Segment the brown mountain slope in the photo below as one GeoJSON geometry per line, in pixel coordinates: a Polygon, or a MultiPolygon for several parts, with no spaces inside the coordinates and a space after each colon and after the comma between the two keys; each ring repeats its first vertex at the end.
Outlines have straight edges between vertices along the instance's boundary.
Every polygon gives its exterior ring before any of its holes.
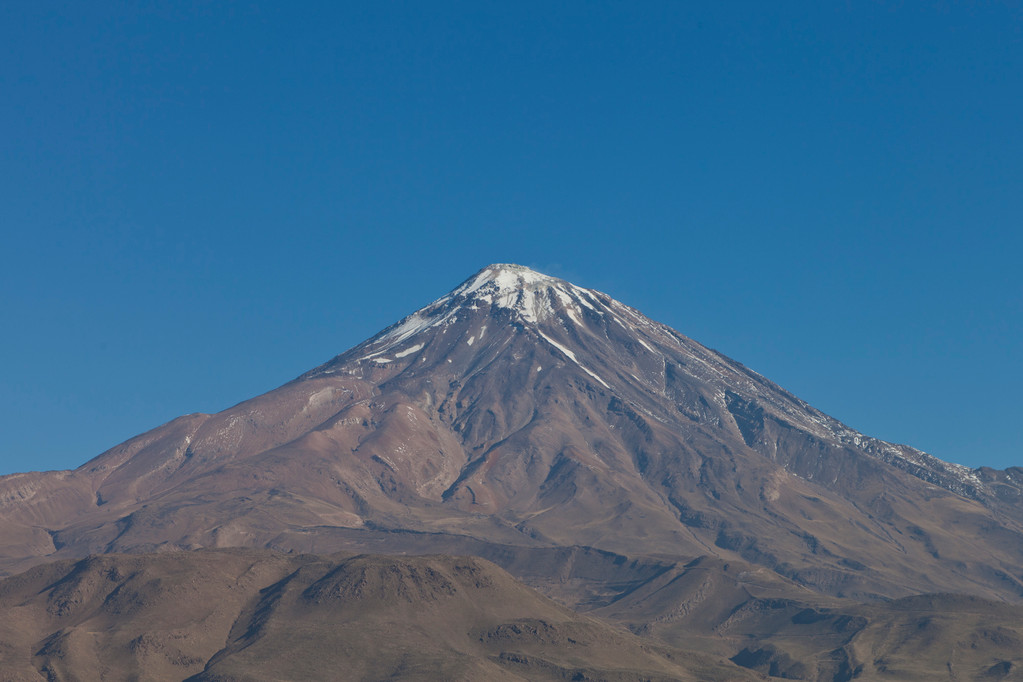
{"type": "Polygon", "coordinates": [[[671,563],[706,556],[757,564],[786,579],[827,594],[875,599],[932,591],[965,592],[1013,601],[1023,595],[1023,511],[1012,472],[973,471],[857,433],[738,364],[604,295],[515,266],[489,266],[449,294],[369,340],[277,390],[213,415],[188,415],[134,439],[71,471],[0,478],[0,556],[8,572],[47,558],[82,556],[91,552],[234,546],[263,546],[331,551],[378,542],[392,552],[430,540],[490,547],[505,566],[516,564],[515,552],[583,545],[628,556],[658,555],[671,563]]]}
{"type": "Polygon", "coordinates": [[[471,557],[318,556],[232,549],[137,555],[108,555],[42,565],[0,581],[0,680],[93,680],[463,679],[735,680],[773,678],[845,681],[855,679],[925,680],[942,679],[1016,680],[1023,674],[1023,607],[958,595],[922,595],[869,606],[792,590],[773,582],[768,571],[704,558],[685,566],[672,566],[597,612],[629,624],[640,637],[573,612],[536,594],[490,563],[471,557]]]}
{"type": "Polygon", "coordinates": [[[884,603],[863,604],[805,593],[800,594],[763,580],[764,573],[706,558],[673,569],[593,613],[627,624],[636,634],[665,643],[683,643],[686,647],[726,656],[739,665],[773,676],[791,679],[842,681],[855,679],[914,680],[1023,680],[1023,607],[955,594],[918,595],[884,603]]]}
{"type": "MultiPolygon", "coordinates": [[[[570,553],[533,570],[516,565],[530,583],[572,602],[577,609],[629,627],[638,636],[686,649],[730,658],[738,664],[769,675],[791,679],[842,681],[856,679],[924,680],[947,679],[1023,680],[1023,605],[995,602],[960,594],[918,595],[888,602],[861,603],[854,600],[830,597],[778,577],[773,571],[740,561],[724,561],[715,557],[700,557],[684,564],[628,559],[619,555],[574,557],[570,553]]],[[[534,555],[544,556],[545,550],[536,549],[534,555]]]]}
{"type": "Polygon", "coordinates": [[[581,616],[538,595],[489,562],[467,557],[287,556],[264,550],[169,552],[139,556],[111,555],[44,565],[0,582],[0,679],[5,680],[279,680],[283,679],[410,680],[526,680],[593,679],[620,680],[755,679],[759,676],[724,660],[649,643],[595,619],[581,616]]]}

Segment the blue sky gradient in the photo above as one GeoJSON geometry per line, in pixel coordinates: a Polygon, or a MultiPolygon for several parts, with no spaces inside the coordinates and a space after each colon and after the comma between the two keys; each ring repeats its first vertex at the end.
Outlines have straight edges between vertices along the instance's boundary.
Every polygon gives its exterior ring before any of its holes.
{"type": "Polygon", "coordinates": [[[0,7],[0,226],[4,233],[1,275],[0,472],[75,467],[107,448],[184,413],[217,411],[286,382],[441,295],[489,262],[516,262],[603,291],[752,368],[854,428],[972,466],[1023,466],[1019,432],[1023,298],[1023,6],[1016,2],[429,3],[22,3],[0,7]]]}

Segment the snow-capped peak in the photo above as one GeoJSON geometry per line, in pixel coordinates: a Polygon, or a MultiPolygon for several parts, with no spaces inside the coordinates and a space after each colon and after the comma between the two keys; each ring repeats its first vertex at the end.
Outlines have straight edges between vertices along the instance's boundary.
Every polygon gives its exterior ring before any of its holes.
{"type": "Polygon", "coordinates": [[[523,266],[512,264],[492,264],[482,269],[478,273],[451,292],[450,296],[454,298],[461,296],[470,296],[482,290],[481,296],[488,296],[505,297],[527,289],[534,288],[538,285],[550,285],[563,282],[555,278],[535,271],[523,266]]]}
{"type": "Polygon", "coordinates": [[[554,316],[560,317],[580,325],[583,307],[602,315],[604,306],[596,292],[579,287],[564,280],[540,273],[523,266],[511,264],[494,264],[484,268],[437,303],[453,301],[458,305],[475,309],[483,304],[510,310],[524,322],[536,323],[554,316]]]}
{"type": "Polygon", "coordinates": [[[556,315],[577,324],[581,323],[583,307],[595,312],[603,306],[596,293],[565,281],[516,264],[492,264],[482,269],[446,295],[407,317],[367,342],[376,351],[368,357],[374,357],[425,330],[454,322],[460,315],[484,309],[507,309],[522,322],[535,324],[556,315]]]}
{"type": "Polygon", "coordinates": [[[448,299],[466,307],[475,308],[482,304],[508,309],[516,313],[526,322],[536,322],[546,318],[553,313],[552,303],[555,296],[566,304],[573,286],[562,280],[536,272],[526,267],[512,264],[494,264],[484,268],[449,294],[448,299]]]}

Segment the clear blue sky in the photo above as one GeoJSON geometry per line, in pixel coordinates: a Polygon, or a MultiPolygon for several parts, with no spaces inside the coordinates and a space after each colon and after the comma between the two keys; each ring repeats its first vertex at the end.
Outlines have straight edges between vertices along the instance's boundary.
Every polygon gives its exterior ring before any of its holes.
{"type": "Polygon", "coordinates": [[[74,467],[109,447],[186,412],[214,412],[282,384],[432,300],[489,262],[517,262],[610,294],[753,368],[856,429],[970,465],[1023,466],[1020,432],[1023,314],[1023,7],[1019,2],[671,2],[65,3],[5,2],[0,9],[0,320],[0,431],[0,471],[74,467]]]}

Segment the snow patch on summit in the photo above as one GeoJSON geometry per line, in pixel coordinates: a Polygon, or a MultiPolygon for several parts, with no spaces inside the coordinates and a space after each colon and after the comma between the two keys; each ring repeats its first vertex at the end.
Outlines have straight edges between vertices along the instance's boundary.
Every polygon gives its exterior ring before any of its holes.
{"type": "Polygon", "coordinates": [[[592,294],[586,290],[559,279],[539,273],[522,266],[510,264],[494,264],[483,269],[434,305],[452,301],[471,310],[477,310],[481,305],[486,304],[512,311],[524,322],[534,324],[555,316],[559,308],[574,324],[582,324],[582,311],[584,307],[599,313],[591,302],[592,294]]]}
{"type": "MultiPolygon", "coordinates": [[[[542,274],[522,266],[511,264],[495,264],[486,267],[451,292],[405,318],[367,343],[374,351],[360,359],[373,359],[426,330],[456,322],[459,311],[476,311],[488,306],[509,310],[524,323],[533,325],[559,315],[577,325],[583,325],[583,308],[599,315],[605,315],[604,305],[592,292],[554,277],[542,274]]],[[[486,329],[485,324],[468,344],[482,340],[486,329]]]]}

